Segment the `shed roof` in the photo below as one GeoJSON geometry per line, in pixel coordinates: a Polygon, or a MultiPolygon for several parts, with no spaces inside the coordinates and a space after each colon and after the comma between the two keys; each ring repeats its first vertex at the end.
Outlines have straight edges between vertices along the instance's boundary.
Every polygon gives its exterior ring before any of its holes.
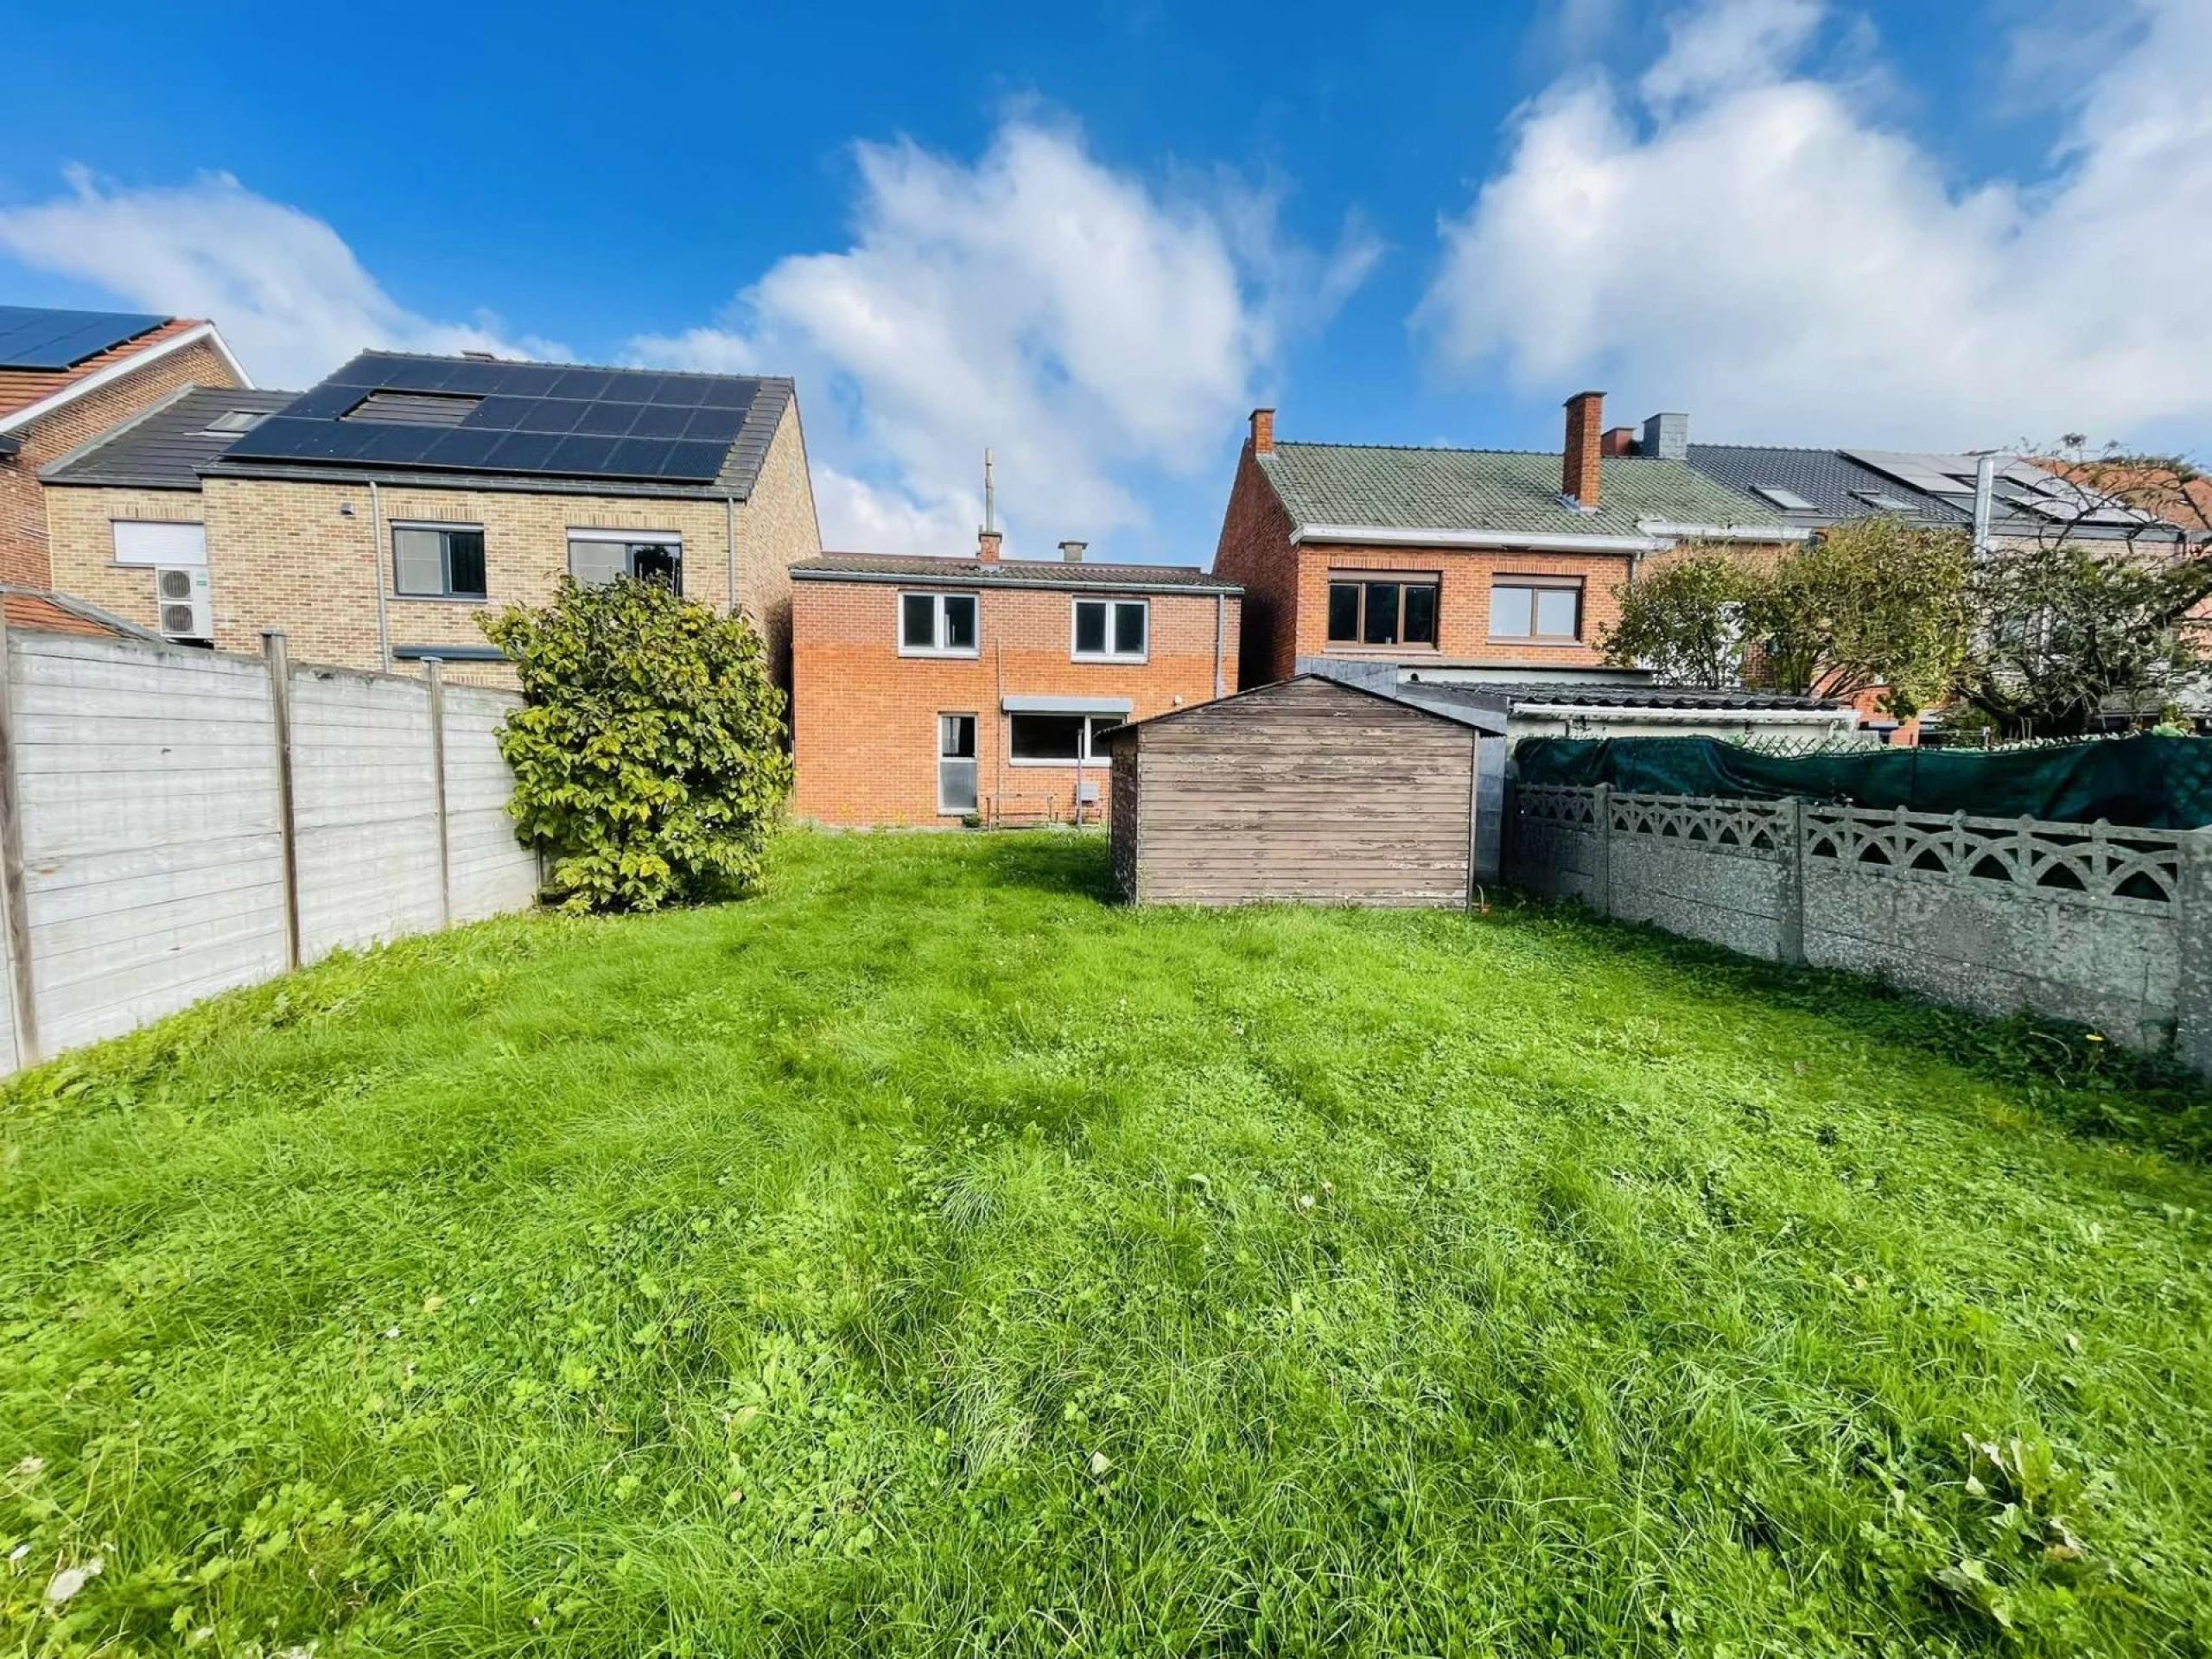
{"type": "Polygon", "coordinates": [[[1503,712],[1467,704],[1425,702],[1399,692],[1388,691],[1325,674],[1302,673],[1223,697],[1186,706],[1111,728],[1107,736],[1117,739],[1122,734],[1178,721],[1205,710],[1216,710],[1304,682],[1319,683],[1352,695],[1394,705],[1491,735],[1502,735],[1507,728],[1503,712]]]}
{"type": "Polygon", "coordinates": [[[1768,525],[1777,522],[1775,510],[1675,461],[1649,457],[1610,457],[1601,460],[1599,506],[1591,513],[1561,499],[1561,458],[1557,453],[1354,445],[1283,442],[1257,461],[1299,531],[1346,525],[1408,531],[1488,531],[1641,537],[1647,522],[1720,527],[1768,525]]]}
{"type": "Polygon", "coordinates": [[[1542,681],[1455,683],[1415,681],[1400,687],[1402,698],[1451,706],[1501,709],[1527,704],[1628,710],[1642,709],[1807,712],[1833,712],[1840,706],[1831,700],[1742,688],[1701,688],[1565,681],[1542,681]]]}
{"type": "Polygon", "coordinates": [[[200,490],[201,469],[239,435],[238,431],[210,430],[211,423],[234,411],[264,417],[289,402],[296,394],[278,391],[187,386],[58,458],[41,471],[41,480],[48,484],[200,490]]]}

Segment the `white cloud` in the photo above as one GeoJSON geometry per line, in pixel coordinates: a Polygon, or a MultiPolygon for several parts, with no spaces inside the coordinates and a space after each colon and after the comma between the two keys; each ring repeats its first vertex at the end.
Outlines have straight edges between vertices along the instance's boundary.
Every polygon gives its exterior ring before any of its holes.
{"type": "Polygon", "coordinates": [[[1463,214],[1442,223],[1443,261],[1416,320],[1442,366],[1463,372],[1497,363],[1524,387],[1555,389],[1599,378],[1630,400],[1623,415],[1662,407],[1693,410],[1693,434],[1751,440],[1971,446],[2077,430],[2126,440],[2169,438],[2212,415],[2212,332],[2204,328],[2201,273],[2212,260],[2212,104],[2201,92],[2212,65],[2212,8],[2197,0],[2127,0],[2130,26],[2079,69],[2059,146],[2032,174],[1957,186],[1928,149],[1870,118],[1862,70],[1818,74],[1795,67],[1824,17],[1803,0],[1710,0],[1671,19],[1667,48],[1631,98],[1611,80],[1566,79],[1519,114],[1510,158],[1463,214]]]}
{"type": "Polygon", "coordinates": [[[1363,279],[1380,250],[1356,223],[1333,255],[1315,254],[1282,235],[1277,196],[1216,178],[1185,188],[1157,188],[1100,163],[1068,130],[1017,118],[972,166],[904,143],[856,147],[860,193],[849,247],[781,259],[739,296],[727,327],[634,340],[639,360],[690,366],[745,366],[798,374],[805,391],[825,536],[831,543],[890,550],[959,552],[972,545],[984,448],[995,448],[1009,551],[1072,536],[1097,541],[1146,521],[1130,475],[1149,468],[1175,475],[1216,464],[1289,330],[1315,324],[1363,279]]]}
{"type": "Polygon", "coordinates": [[[0,209],[0,250],[27,265],[82,279],[149,311],[213,318],[257,380],[280,386],[305,386],[363,348],[375,346],[438,352],[486,350],[504,355],[560,356],[563,348],[548,340],[509,338],[489,315],[463,322],[426,318],[400,305],[371,276],[338,232],[323,219],[251,192],[227,173],[203,174],[188,184],[125,188],[104,185],[82,168],[72,168],[67,194],[27,207],[0,209]]]}

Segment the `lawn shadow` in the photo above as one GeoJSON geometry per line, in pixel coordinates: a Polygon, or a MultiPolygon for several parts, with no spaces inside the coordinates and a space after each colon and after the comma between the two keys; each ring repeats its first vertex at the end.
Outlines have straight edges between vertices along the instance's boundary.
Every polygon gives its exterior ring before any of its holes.
{"type": "Polygon", "coordinates": [[[1119,894],[1113,880],[1107,837],[1096,832],[1047,831],[1010,834],[986,833],[982,868],[994,882],[1112,904],[1118,902],[1119,894]]]}
{"type": "Polygon", "coordinates": [[[1526,901],[1516,909],[1534,922],[1582,934],[1607,951],[1630,954],[1696,982],[1750,995],[1777,1008],[1808,1014],[1872,1040],[1913,1048],[2017,1094],[2024,1106],[2069,1131],[2113,1138],[2202,1166],[2212,1166],[2212,1086],[2167,1057],[2135,1052],[2104,1039],[2085,1026],[2024,1014],[1996,1018],[1942,1005],[1874,977],[1830,969],[1789,967],[1739,956],[1719,946],[1671,935],[1655,927],[1599,918],[1570,904],[1526,901]]]}

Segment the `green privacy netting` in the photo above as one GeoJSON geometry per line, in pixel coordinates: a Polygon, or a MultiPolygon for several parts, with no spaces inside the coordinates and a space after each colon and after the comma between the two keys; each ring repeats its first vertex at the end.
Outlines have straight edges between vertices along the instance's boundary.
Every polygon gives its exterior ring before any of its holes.
{"type": "Polygon", "coordinates": [[[2098,820],[2140,827],[2188,830],[2212,824],[2212,739],[2147,735],[2009,751],[1894,747],[1788,757],[1764,753],[1711,737],[1523,740],[1515,748],[1517,775],[1523,784],[1590,786],[1603,783],[1625,791],[1762,798],[1790,797],[1882,809],[2088,823],[2098,820]]]}

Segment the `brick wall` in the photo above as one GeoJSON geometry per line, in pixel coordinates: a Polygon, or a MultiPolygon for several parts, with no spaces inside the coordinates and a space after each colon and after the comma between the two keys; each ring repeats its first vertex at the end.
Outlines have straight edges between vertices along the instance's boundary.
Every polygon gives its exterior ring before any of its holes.
{"type": "Polygon", "coordinates": [[[1327,589],[1332,571],[1394,571],[1436,574],[1440,579],[1437,659],[1527,665],[1538,674],[1547,669],[1596,667],[1604,661],[1598,642],[1619,619],[1619,590],[1629,576],[1630,559],[1627,554],[1542,553],[1512,550],[1319,546],[1308,544],[1297,549],[1295,656],[1372,656],[1410,664],[1422,655],[1418,649],[1398,646],[1367,648],[1332,647],[1327,641],[1327,589]],[[1492,582],[1516,575],[1583,580],[1580,641],[1572,645],[1492,639],[1489,631],[1492,582]]]}
{"type": "MultiPolygon", "coordinates": [[[[1150,594],[1150,659],[1141,665],[1071,662],[1071,594],[1065,590],[979,589],[979,655],[974,658],[906,658],[897,652],[898,584],[808,581],[793,584],[795,813],[803,819],[847,825],[933,824],[954,823],[937,811],[938,715],[944,712],[976,715],[978,792],[982,798],[1020,797],[1033,810],[1048,804],[1066,818],[1077,798],[1076,768],[1011,765],[1009,722],[1001,706],[1006,696],[1126,696],[1137,719],[1212,698],[1215,690],[1216,596],[1167,594],[1150,594]]],[[[1239,601],[1225,599],[1224,683],[1236,687],[1239,601]]],[[[1108,769],[1103,762],[1084,771],[1105,798],[1108,769]]],[[[931,591],[918,578],[912,590],[931,591]]]]}
{"type": "Polygon", "coordinates": [[[233,386],[239,380],[211,342],[204,340],[158,358],[143,367],[79,397],[11,435],[22,440],[22,448],[14,458],[0,461],[0,581],[40,587],[55,586],[50,576],[48,510],[37,474],[40,468],[184,385],[233,386]]]}
{"type": "Polygon", "coordinates": [[[751,497],[737,509],[740,588],[747,609],[769,644],[772,671],[787,690],[791,683],[791,563],[820,554],[821,539],[797,397],[787,407],[768,450],[751,497]]]}
{"type": "Polygon", "coordinates": [[[1297,571],[1291,520],[1255,457],[1249,439],[1241,454],[1212,567],[1215,575],[1244,588],[1239,655],[1247,679],[1231,683],[1255,686],[1287,677],[1294,671],[1297,571]]]}
{"type": "Polygon", "coordinates": [[[202,497],[199,491],[49,486],[45,490],[52,587],[149,629],[157,626],[154,569],[149,566],[118,564],[114,558],[112,524],[118,521],[201,523],[202,497]]]}

